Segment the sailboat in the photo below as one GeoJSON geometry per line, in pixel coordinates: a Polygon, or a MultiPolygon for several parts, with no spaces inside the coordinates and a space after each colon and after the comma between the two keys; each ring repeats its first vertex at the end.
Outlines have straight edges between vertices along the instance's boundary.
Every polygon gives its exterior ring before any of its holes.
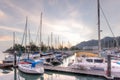
{"type": "MultiPolygon", "coordinates": [[[[18,64],[18,69],[23,72],[29,74],[43,74],[44,73],[44,69],[43,65],[44,59],[42,59],[42,58],[38,60],[34,60],[29,58],[29,54],[27,59],[23,59],[25,60],[21,62],[18,64]]],[[[27,17],[26,20],[26,24],[25,29],[27,29],[27,17]]],[[[26,33],[27,33],[27,32],[26,31],[26,33]]]]}
{"type": "Polygon", "coordinates": [[[29,74],[43,74],[44,73],[44,69],[43,65],[44,59],[37,60],[27,59],[23,62],[20,62],[18,65],[18,69],[23,72],[29,74]]]}
{"type": "MultiPolygon", "coordinates": [[[[77,69],[81,69],[92,70],[96,70],[107,71],[107,69],[108,65],[106,64],[108,64],[106,60],[103,58],[102,59],[100,52],[101,52],[101,48],[100,33],[100,5],[99,0],[97,0],[98,6],[98,43],[99,49],[98,47],[99,53],[99,57],[84,57],[86,56],[77,57],[76,60],[73,61],[69,66],[69,67],[77,69]]],[[[114,73],[115,72],[116,73],[120,73],[120,61],[118,60],[111,60],[111,72],[114,73]]]]}

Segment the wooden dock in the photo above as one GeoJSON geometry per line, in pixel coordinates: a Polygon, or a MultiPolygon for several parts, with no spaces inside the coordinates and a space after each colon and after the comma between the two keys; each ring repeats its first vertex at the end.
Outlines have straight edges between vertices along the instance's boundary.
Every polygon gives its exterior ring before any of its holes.
{"type": "Polygon", "coordinates": [[[120,80],[120,74],[113,74],[113,76],[111,77],[107,77],[106,72],[102,71],[94,70],[86,70],[74,69],[67,67],[60,67],[56,66],[58,67],[52,66],[44,66],[45,70],[48,71],[46,70],[51,71],[63,72],[67,73],[80,74],[89,75],[94,76],[98,76],[103,77],[109,80],[114,80],[115,79],[116,80],[117,77],[117,80],[119,79],[120,80]]]}

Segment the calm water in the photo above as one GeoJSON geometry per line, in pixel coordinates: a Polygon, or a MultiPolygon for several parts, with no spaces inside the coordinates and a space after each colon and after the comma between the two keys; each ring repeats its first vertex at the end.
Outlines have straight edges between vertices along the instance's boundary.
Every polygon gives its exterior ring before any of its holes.
{"type": "MultiPolygon", "coordinates": [[[[17,69],[17,80],[107,80],[101,77],[96,77],[84,75],[78,75],[65,73],[57,72],[52,72],[48,71],[46,72],[42,75],[31,75],[25,74],[21,72],[20,73],[17,69]]],[[[0,80],[14,80],[14,69],[13,68],[11,69],[0,69],[0,80]],[[9,73],[4,73],[7,72],[9,73]]],[[[59,65],[61,66],[67,66],[70,61],[73,61],[71,60],[75,58],[75,56],[72,56],[68,58],[63,61],[63,64],[59,65]]],[[[5,58],[2,57],[6,55],[7,54],[3,55],[0,57],[1,60],[5,58]]]]}

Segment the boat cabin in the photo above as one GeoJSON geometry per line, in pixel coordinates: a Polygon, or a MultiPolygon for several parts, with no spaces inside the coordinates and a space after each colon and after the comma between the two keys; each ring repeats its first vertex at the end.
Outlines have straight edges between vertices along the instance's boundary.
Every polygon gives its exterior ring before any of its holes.
{"type": "Polygon", "coordinates": [[[94,57],[79,57],[79,59],[78,57],[76,61],[78,62],[91,63],[105,63],[105,59],[104,58],[94,57]]]}

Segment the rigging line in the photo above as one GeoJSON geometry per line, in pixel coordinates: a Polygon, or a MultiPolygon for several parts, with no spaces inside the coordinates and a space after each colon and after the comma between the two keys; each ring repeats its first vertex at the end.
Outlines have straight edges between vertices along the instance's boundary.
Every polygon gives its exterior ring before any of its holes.
{"type": "Polygon", "coordinates": [[[29,38],[31,44],[32,42],[33,44],[33,39],[32,38],[30,28],[29,30],[29,36],[30,40],[29,38]]]}
{"type": "Polygon", "coordinates": [[[32,41],[30,29],[28,30],[29,34],[29,45],[32,41]]]}
{"type": "Polygon", "coordinates": [[[112,30],[110,25],[104,12],[101,6],[100,7],[100,8],[104,17],[109,28],[113,36],[114,38],[115,36],[112,30]]]}
{"type": "Polygon", "coordinates": [[[22,39],[21,45],[23,45],[23,43],[25,35],[25,29],[26,29],[25,27],[22,39]]]}
{"type": "Polygon", "coordinates": [[[39,28],[38,26],[37,36],[36,34],[35,44],[37,44],[37,40],[39,44],[39,40],[38,40],[39,38],[38,34],[39,36],[38,32],[39,34],[39,28]]]}
{"type": "Polygon", "coordinates": [[[112,34],[115,41],[116,41],[117,47],[119,47],[117,39],[116,39],[114,34],[109,23],[107,18],[101,6],[100,7],[100,8],[104,17],[109,28],[112,34]]]}
{"type": "Polygon", "coordinates": [[[27,15],[26,17],[26,21],[24,31],[22,41],[21,45],[23,45],[25,37],[26,37],[26,33],[27,25],[27,15]]]}

